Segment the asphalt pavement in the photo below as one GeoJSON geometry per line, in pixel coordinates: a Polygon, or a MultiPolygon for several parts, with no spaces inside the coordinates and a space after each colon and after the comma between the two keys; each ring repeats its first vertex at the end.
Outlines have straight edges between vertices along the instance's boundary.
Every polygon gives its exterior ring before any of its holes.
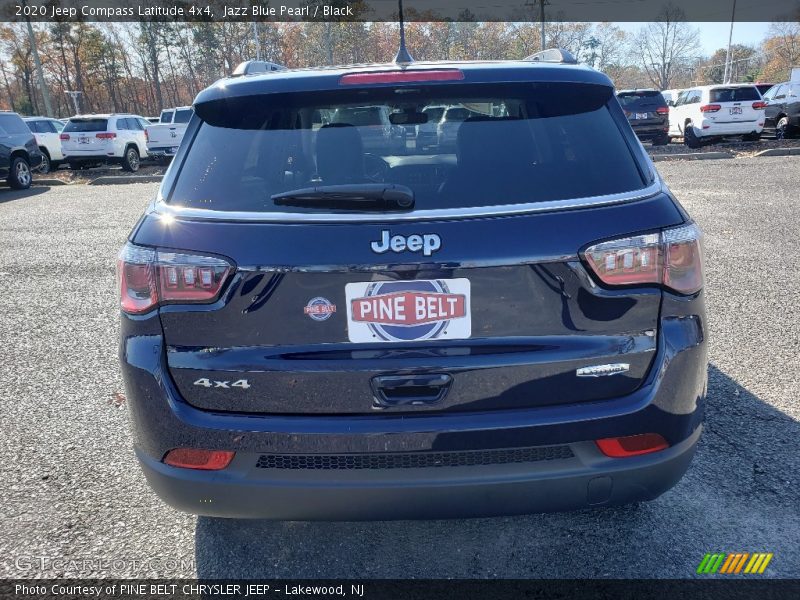
{"type": "Polygon", "coordinates": [[[135,462],[117,358],[117,316],[114,265],[116,253],[157,186],[152,184],[39,188],[26,192],[0,191],[0,500],[0,577],[174,576],[287,578],[691,577],[706,552],[774,552],[766,577],[800,577],[800,386],[797,373],[800,344],[800,291],[797,262],[800,157],[714,161],[659,163],[659,170],[705,232],[711,365],[706,429],[696,457],[685,479],[656,501],[630,507],[505,518],[415,522],[329,523],[242,521],[192,517],[169,509],[149,490],[135,462]]]}

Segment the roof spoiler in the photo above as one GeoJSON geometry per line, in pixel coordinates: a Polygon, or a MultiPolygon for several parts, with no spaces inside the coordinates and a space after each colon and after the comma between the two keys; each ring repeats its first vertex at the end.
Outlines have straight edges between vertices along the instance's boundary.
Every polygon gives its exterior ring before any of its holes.
{"type": "Polygon", "coordinates": [[[231,77],[237,77],[249,75],[260,74],[277,71],[283,71],[287,70],[287,67],[276,63],[264,61],[251,60],[240,63],[231,74],[231,77]]]}
{"type": "Polygon", "coordinates": [[[524,59],[525,61],[553,63],[572,64],[577,64],[576,58],[568,51],[561,48],[551,48],[529,56],[524,59]]]}

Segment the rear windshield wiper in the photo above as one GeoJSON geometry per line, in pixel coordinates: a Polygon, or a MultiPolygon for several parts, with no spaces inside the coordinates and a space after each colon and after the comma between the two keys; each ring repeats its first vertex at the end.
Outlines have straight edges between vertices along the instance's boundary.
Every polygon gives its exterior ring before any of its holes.
{"type": "Polygon", "coordinates": [[[275,205],[327,209],[375,211],[400,211],[411,210],[414,206],[414,193],[409,187],[393,184],[372,183],[363,184],[328,185],[298,189],[287,192],[272,195],[271,198],[275,205]]]}

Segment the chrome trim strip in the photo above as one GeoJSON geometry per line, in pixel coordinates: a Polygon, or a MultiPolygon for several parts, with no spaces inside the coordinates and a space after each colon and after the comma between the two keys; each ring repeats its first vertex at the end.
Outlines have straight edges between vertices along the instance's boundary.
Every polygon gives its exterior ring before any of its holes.
{"type": "Polygon", "coordinates": [[[531,203],[445,209],[423,210],[404,214],[400,213],[372,214],[365,213],[349,214],[291,213],[238,211],[221,211],[168,205],[159,195],[153,206],[155,213],[181,219],[258,222],[265,223],[329,223],[333,224],[356,223],[381,223],[492,217],[527,214],[567,210],[632,202],[654,196],[662,191],[662,183],[657,176],[650,185],[639,190],[609,195],[531,203]]]}

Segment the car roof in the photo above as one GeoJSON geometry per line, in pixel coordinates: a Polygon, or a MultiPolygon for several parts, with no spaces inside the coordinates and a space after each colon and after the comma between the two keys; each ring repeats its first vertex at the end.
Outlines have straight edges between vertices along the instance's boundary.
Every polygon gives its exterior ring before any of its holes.
{"type": "Polygon", "coordinates": [[[708,90],[717,89],[740,88],[755,87],[755,84],[751,83],[731,83],[729,84],[716,84],[700,86],[696,86],[689,88],[685,88],[688,90],[708,90]]]}
{"type": "Polygon", "coordinates": [[[131,113],[94,113],[92,114],[85,114],[75,115],[69,118],[70,120],[91,119],[98,119],[102,118],[107,119],[113,117],[136,117],[139,116],[131,113]]]}
{"type": "MultiPolygon", "coordinates": [[[[194,105],[223,99],[271,93],[322,91],[340,89],[340,78],[347,74],[393,72],[402,71],[409,72],[439,70],[460,70],[465,77],[455,85],[477,83],[553,82],[597,84],[611,87],[612,83],[606,75],[585,65],[518,60],[514,61],[441,61],[417,62],[401,65],[396,63],[352,65],[283,70],[245,76],[224,78],[199,93],[194,105]]],[[[421,82],[398,83],[397,82],[348,85],[350,89],[403,86],[419,86],[421,82]]],[[[442,83],[454,84],[453,80],[442,83]]]]}

